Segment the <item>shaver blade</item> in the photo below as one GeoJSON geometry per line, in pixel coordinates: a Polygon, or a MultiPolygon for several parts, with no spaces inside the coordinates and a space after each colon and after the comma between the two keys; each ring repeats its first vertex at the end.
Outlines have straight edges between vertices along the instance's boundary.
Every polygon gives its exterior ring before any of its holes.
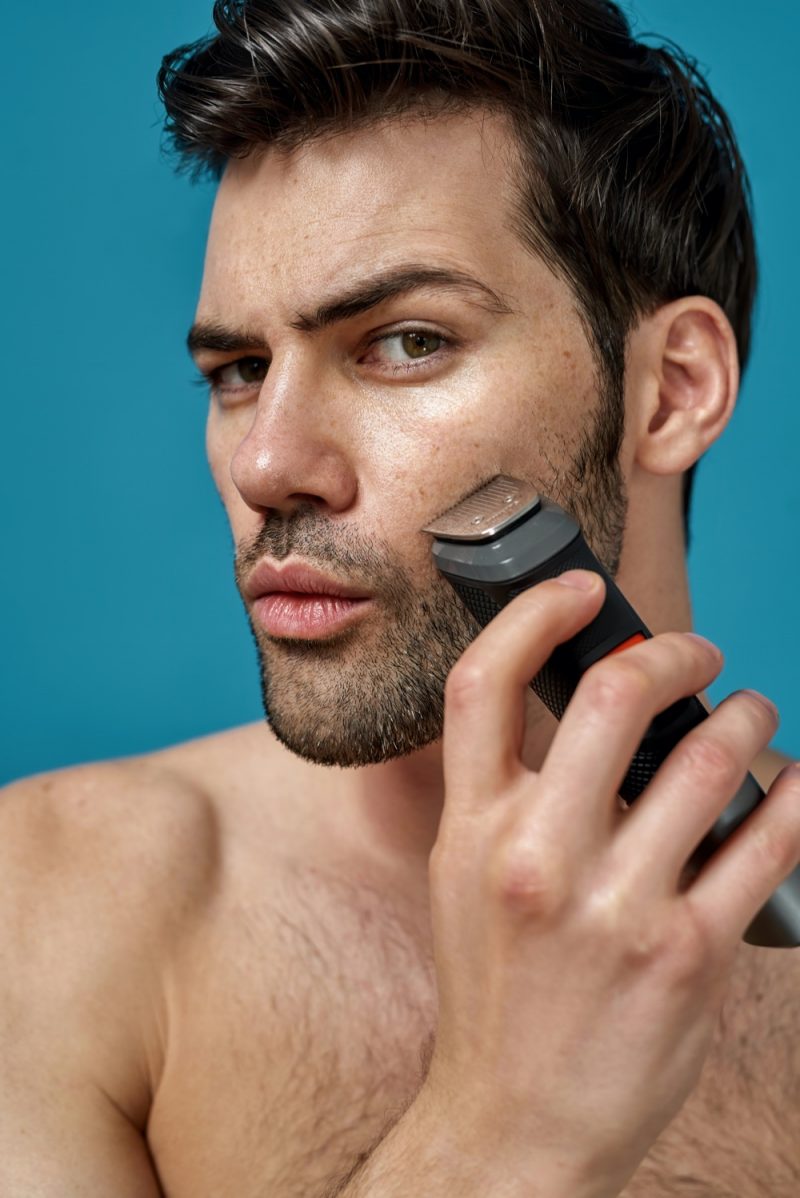
{"type": "Polygon", "coordinates": [[[448,509],[421,530],[445,539],[463,541],[481,541],[494,536],[540,505],[540,496],[531,483],[504,475],[497,475],[448,509]]]}

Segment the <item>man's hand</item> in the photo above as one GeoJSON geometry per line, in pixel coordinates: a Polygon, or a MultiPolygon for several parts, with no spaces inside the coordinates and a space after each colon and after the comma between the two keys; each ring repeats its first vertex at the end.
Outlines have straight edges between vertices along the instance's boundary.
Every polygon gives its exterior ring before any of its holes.
{"type": "Polygon", "coordinates": [[[590,622],[601,608],[605,588],[598,575],[579,572],[594,582],[587,592],[551,579],[517,597],[482,631],[453,669],[447,683],[445,713],[445,808],[430,865],[432,916],[440,1009],[436,1046],[418,1109],[446,1123],[457,1151],[499,1165],[498,1176],[524,1178],[575,1196],[618,1194],[658,1134],[678,1111],[698,1078],[741,937],[754,915],[800,859],[800,769],[787,769],[775,780],[764,803],[689,884],[683,868],[696,846],[734,795],[754,758],[774,735],[777,719],[771,708],[748,691],[731,695],[677,746],[629,812],[616,796],[631,759],[653,717],[679,698],[700,692],[721,672],[722,656],[711,645],[682,633],[664,633],[593,665],[580,681],[538,774],[521,763],[526,689],[553,650],[590,622]]]}

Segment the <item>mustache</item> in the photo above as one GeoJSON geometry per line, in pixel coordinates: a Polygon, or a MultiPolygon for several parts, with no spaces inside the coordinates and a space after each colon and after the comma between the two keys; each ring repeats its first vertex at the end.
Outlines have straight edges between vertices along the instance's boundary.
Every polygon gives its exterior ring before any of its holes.
{"type": "Polygon", "coordinates": [[[334,522],[311,503],[302,503],[289,514],[269,512],[254,538],[237,543],[234,565],[236,583],[240,590],[244,579],[262,558],[269,557],[278,563],[293,554],[322,571],[329,570],[353,584],[383,590],[389,584],[408,586],[408,577],[404,568],[398,564],[389,545],[376,538],[367,537],[352,524],[334,522]]]}

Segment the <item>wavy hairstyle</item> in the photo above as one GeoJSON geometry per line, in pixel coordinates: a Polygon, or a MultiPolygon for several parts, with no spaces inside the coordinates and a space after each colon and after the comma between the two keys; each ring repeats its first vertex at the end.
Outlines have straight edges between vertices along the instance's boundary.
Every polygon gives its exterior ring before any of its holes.
{"type": "MultiPolygon", "coordinates": [[[[212,11],[217,34],[178,48],[164,57],[157,80],[166,111],[165,130],[182,166],[193,174],[219,177],[227,161],[267,144],[289,150],[315,138],[422,109],[451,112],[487,108],[509,117],[519,152],[519,198],[514,222],[523,241],[569,283],[587,330],[604,387],[601,450],[610,466],[617,458],[624,429],[623,389],[626,339],[638,320],[663,303],[697,292],[718,301],[734,327],[742,369],[748,360],[757,271],[748,180],[729,120],[693,61],[670,42],[655,48],[635,39],[619,6],[606,0],[217,0],[212,11]]],[[[687,549],[694,465],[683,476],[683,518],[687,549]]]]}

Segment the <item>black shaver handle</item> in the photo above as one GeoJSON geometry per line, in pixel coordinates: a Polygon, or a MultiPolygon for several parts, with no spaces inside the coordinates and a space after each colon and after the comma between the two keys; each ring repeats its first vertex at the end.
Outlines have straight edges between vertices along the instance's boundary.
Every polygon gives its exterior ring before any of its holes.
{"type": "MultiPolygon", "coordinates": [[[[485,626],[514,596],[546,579],[578,567],[600,573],[606,585],[606,599],[597,617],[571,640],[556,648],[548,662],[531,682],[532,689],[556,717],[561,719],[580,678],[589,666],[606,655],[652,635],[579,534],[569,544],[511,584],[493,583],[474,588],[448,575],[449,581],[481,626],[485,626]]],[[[708,717],[708,713],[696,696],[679,700],[654,718],[632,760],[619,793],[629,803],[643,790],[676,744],[689,730],[708,717]]],[[[795,947],[800,945],[800,870],[799,866],[771,897],[748,928],[744,938],[750,944],[772,947],[795,947]]],[[[744,820],[764,798],[764,792],[750,773],[694,854],[690,863],[698,868],[744,820]]]]}

